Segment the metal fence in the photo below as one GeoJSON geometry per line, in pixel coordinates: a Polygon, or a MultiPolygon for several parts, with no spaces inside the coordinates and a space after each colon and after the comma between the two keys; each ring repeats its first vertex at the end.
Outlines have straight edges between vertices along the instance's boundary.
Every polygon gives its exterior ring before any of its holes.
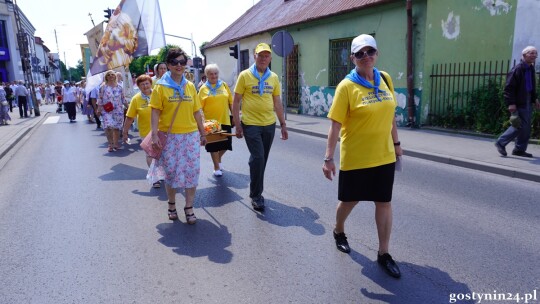
{"type": "Polygon", "coordinates": [[[487,85],[489,81],[498,85],[503,86],[506,79],[506,75],[517,62],[509,60],[505,61],[499,61],[459,63],[433,64],[430,77],[431,81],[431,91],[430,98],[431,102],[428,117],[428,124],[432,124],[434,120],[442,116],[449,110],[457,110],[462,109],[470,103],[475,101],[471,99],[471,92],[487,85]]]}

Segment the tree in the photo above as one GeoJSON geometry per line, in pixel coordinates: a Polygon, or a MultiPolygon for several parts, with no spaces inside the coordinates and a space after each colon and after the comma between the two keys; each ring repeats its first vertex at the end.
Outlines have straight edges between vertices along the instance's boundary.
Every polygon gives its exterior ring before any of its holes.
{"type": "MultiPolygon", "coordinates": [[[[168,44],[162,48],[161,49],[158,54],[157,57],[158,62],[166,62],[166,56],[170,48],[182,48],[176,45],[168,44]]],[[[188,58],[189,60],[189,55],[188,58]]]]}
{"type": "Polygon", "coordinates": [[[207,44],[210,44],[208,43],[210,42],[206,41],[202,43],[199,47],[200,52],[203,57],[205,56],[205,48],[207,44]]]}
{"type": "Polygon", "coordinates": [[[68,71],[65,65],[62,61],[59,61],[60,65],[61,78],[64,80],[68,80],[69,79],[68,72],[68,71]]]}

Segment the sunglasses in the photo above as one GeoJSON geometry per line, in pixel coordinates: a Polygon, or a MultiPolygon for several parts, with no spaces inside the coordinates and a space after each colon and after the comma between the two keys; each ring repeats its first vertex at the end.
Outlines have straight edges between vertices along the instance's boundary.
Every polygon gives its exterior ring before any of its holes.
{"type": "Polygon", "coordinates": [[[186,66],[187,64],[187,60],[183,59],[181,60],[173,59],[172,59],[168,62],[171,66],[175,66],[179,64],[182,66],[186,66]]]}
{"type": "Polygon", "coordinates": [[[373,48],[372,48],[368,50],[364,52],[365,51],[359,51],[353,54],[356,59],[361,59],[365,57],[366,55],[371,57],[372,56],[376,54],[377,50],[373,48]]]}

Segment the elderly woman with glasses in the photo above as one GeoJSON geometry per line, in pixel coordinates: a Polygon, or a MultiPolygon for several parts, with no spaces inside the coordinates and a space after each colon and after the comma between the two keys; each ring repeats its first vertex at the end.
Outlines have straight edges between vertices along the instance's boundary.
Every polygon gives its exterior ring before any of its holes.
{"type": "MultiPolygon", "coordinates": [[[[231,123],[230,114],[232,111],[233,96],[227,84],[223,81],[219,79],[219,67],[215,64],[208,64],[205,68],[205,75],[207,79],[204,84],[200,87],[199,95],[205,119],[218,121],[221,125],[222,130],[231,133],[231,123]]],[[[206,144],[205,150],[210,153],[214,166],[213,175],[218,177],[223,175],[222,166],[222,158],[227,150],[232,150],[232,138],[228,136],[226,141],[222,141],[206,144]]]]}
{"type": "Polygon", "coordinates": [[[152,144],[155,149],[162,149],[162,154],[155,167],[149,170],[149,175],[152,179],[159,174],[157,168],[163,167],[165,171],[165,186],[168,198],[168,216],[170,220],[177,220],[178,216],[175,205],[176,201],[176,192],[178,188],[185,188],[185,203],[184,212],[188,224],[194,224],[197,219],[193,211],[193,207],[200,169],[200,145],[206,145],[206,139],[200,111],[201,105],[194,84],[186,79],[184,75],[188,57],[181,48],[170,48],[167,54],[166,59],[168,70],[157,83],[151,95],[150,106],[152,108],[151,123],[152,144]],[[159,141],[158,132],[168,132],[170,126],[170,132],[165,143],[163,147],[159,141]]]}
{"type": "Polygon", "coordinates": [[[108,151],[111,152],[116,151],[120,148],[119,143],[120,131],[122,127],[124,119],[124,105],[125,101],[123,89],[117,82],[117,78],[115,72],[112,70],[108,70],[104,76],[104,82],[99,89],[97,104],[98,108],[97,112],[101,119],[108,142],[108,151]]]}
{"type": "Polygon", "coordinates": [[[394,114],[397,103],[393,90],[392,80],[388,74],[374,68],[378,58],[378,51],[375,39],[369,35],[363,34],[353,39],[351,46],[351,60],[356,66],[337,86],[333,102],[328,115],[331,120],[331,124],[328,135],[326,152],[322,169],[325,176],[331,181],[336,172],[336,166],[334,162],[334,152],[341,130],[340,159],[340,166],[338,188],[338,204],[336,214],[336,223],[333,233],[338,250],[347,253],[351,251],[344,231],[344,225],[348,216],[359,201],[373,201],[375,205],[375,217],[379,242],[377,261],[390,276],[399,278],[401,274],[398,266],[389,254],[389,244],[392,225],[392,207],[391,203],[395,169],[397,156],[402,155],[394,114]]]}

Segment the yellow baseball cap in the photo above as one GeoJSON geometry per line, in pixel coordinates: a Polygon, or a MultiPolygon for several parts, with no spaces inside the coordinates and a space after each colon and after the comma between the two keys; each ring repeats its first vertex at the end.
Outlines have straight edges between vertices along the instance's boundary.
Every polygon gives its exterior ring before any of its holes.
{"type": "Polygon", "coordinates": [[[263,51],[267,51],[271,53],[272,53],[272,51],[269,45],[265,43],[261,43],[257,45],[255,49],[255,54],[257,54],[263,51]]]}

